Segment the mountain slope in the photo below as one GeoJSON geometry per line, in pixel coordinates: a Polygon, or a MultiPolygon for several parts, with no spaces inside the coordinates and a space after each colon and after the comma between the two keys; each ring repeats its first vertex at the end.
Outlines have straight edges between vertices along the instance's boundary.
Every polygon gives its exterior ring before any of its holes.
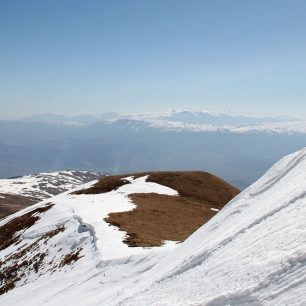
{"type": "Polygon", "coordinates": [[[60,171],[56,172],[42,173],[7,179],[0,179],[0,218],[4,217],[21,209],[45,199],[74,188],[85,183],[98,179],[101,175],[100,173],[85,171],[60,171]]]}
{"type": "Polygon", "coordinates": [[[51,203],[43,202],[7,218],[0,223],[10,233],[9,224],[26,213],[31,216],[20,220],[17,233],[9,235],[14,241],[7,243],[1,252],[2,267],[10,276],[16,270],[15,280],[8,279],[11,285],[0,298],[0,302],[6,305],[16,305],[21,299],[24,305],[139,305],[274,305],[303,305],[306,293],[306,149],[283,158],[274,166],[257,182],[241,193],[223,208],[219,213],[181,244],[166,243],[164,246],[151,248],[130,247],[124,242],[125,234],[113,226],[106,226],[101,220],[110,213],[129,211],[135,207],[128,197],[134,193],[154,193],[175,197],[179,196],[177,190],[154,182],[146,182],[147,177],[126,177],[124,184],[118,187],[116,181],[112,183],[117,189],[104,193],[92,193],[97,186],[90,184],[79,194],[63,194],[54,198],[51,203]]]}
{"type": "MultiPolygon", "coordinates": [[[[71,283],[86,282],[83,277],[92,279],[94,286],[104,284],[117,290],[126,284],[122,281],[126,274],[133,278],[139,275],[139,270],[146,270],[156,264],[164,252],[173,248],[209,219],[235,195],[240,191],[218,178],[207,173],[195,172],[160,172],[158,173],[146,173],[104,177],[98,182],[92,182],[73,192],[69,191],[42,202],[8,217],[0,221],[0,232],[4,234],[0,238],[0,274],[4,276],[0,281],[1,302],[14,305],[16,296],[23,296],[23,305],[33,305],[33,295],[36,296],[35,303],[42,304],[47,303],[49,293],[56,304],[58,293],[69,288],[71,283]],[[137,224],[138,228],[126,233],[116,218],[135,211],[131,225],[137,224]],[[146,214],[138,214],[138,208],[144,203],[134,202],[134,196],[150,196],[146,204],[146,214]],[[202,186],[206,185],[206,192],[200,189],[196,198],[188,194],[189,187],[181,182],[202,186]],[[172,221],[183,220],[188,211],[190,220],[197,221],[183,224],[172,221]],[[173,230],[180,225],[180,233],[173,236],[173,230]],[[153,202],[151,197],[160,199],[160,203],[153,202]],[[156,231],[146,231],[148,225],[156,231]],[[177,186],[177,190],[167,186],[177,186]],[[175,215],[170,209],[176,209],[175,215]],[[181,206],[173,206],[173,202],[181,206]],[[147,218],[153,214],[154,218],[147,218]],[[99,280],[96,284],[96,276],[99,280]],[[135,271],[130,271],[134,267],[135,271]]],[[[111,298],[111,290],[103,290],[105,297],[111,298]]]]}
{"type": "Polygon", "coordinates": [[[123,305],[301,305],[305,302],[306,288],[306,149],[281,159],[266,175],[253,185],[238,196],[230,203],[214,218],[195,233],[179,248],[153,268],[146,277],[149,281],[150,286],[144,285],[142,290],[125,301],[123,305]]]}
{"type": "Polygon", "coordinates": [[[138,192],[130,193],[128,198],[136,207],[131,211],[110,213],[105,220],[111,224],[128,233],[125,242],[130,246],[134,246],[149,247],[162,245],[164,240],[179,241],[183,241],[193,232],[210,219],[228,202],[239,193],[239,190],[217,177],[208,173],[191,171],[177,172],[153,172],[130,174],[126,175],[105,177],[93,186],[87,189],[78,191],[74,194],[98,194],[112,191],[115,188],[119,188],[134,181],[129,180],[132,176],[136,181],[144,177],[148,187],[150,183],[157,184],[171,188],[177,192],[179,196],[174,197],[167,194],[157,194],[153,192],[148,192],[140,188],[138,192]]]}

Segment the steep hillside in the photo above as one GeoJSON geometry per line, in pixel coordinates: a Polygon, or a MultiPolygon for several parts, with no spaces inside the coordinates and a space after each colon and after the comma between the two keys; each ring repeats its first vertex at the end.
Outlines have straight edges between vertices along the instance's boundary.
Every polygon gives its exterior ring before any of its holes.
{"type": "MultiPolygon", "coordinates": [[[[37,288],[55,282],[59,283],[52,290],[61,291],[71,282],[98,273],[102,278],[106,272],[108,281],[118,283],[114,287],[125,285],[120,283],[122,271],[111,277],[113,265],[120,269],[130,269],[129,265],[135,266],[136,270],[134,276],[138,275],[138,269],[147,269],[156,263],[156,259],[175,247],[177,242],[183,241],[210,218],[214,216],[231,198],[239,192],[236,188],[216,177],[207,173],[197,172],[157,172],[104,177],[97,182],[89,183],[77,191],[64,193],[42,202],[8,217],[0,221],[0,232],[4,234],[0,238],[0,256],[1,263],[0,274],[4,276],[0,281],[0,292],[3,296],[3,301],[13,303],[15,292],[19,295],[33,290],[33,295],[37,288]]],[[[46,303],[44,295],[38,303],[46,303]]],[[[33,303],[29,298],[28,303],[33,303]]]]}
{"type": "Polygon", "coordinates": [[[304,305],[306,293],[306,149],[281,159],[265,176],[238,196],[230,203],[214,218],[200,229],[170,255],[166,257],[144,276],[147,282],[141,284],[139,289],[132,293],[132,297],[125,300],[121,305],[208,305],[212,306],[231,305],[304,305]]]}
{"type": "MultiPolygon", "coordinates": [[[[201,191],[195,195],[191,188],[196,187],[197,179],[185,189],[192,173],[174,173],[170,174],[150,173],[103,179],[95,184],[91,183],[73,192],[67,192],[10,216],[0,222],[0,232],[6,234],[0,239],[1,281],[0,303],[4,305],[17,305],[21,300],[23,305],[179,305],[204,305],[213,306],[236,305],[304,305],[306,292],[306,148],[282,159],[259,180],[228,203],[220,212],[182,243],[166,240],[161,246],[149,247],[130,247],[130,239],[134,238],[126,226],[136,220],[130,213],[134,211],[144,219],[143,228],[152,224],[140,213],[151,203],[159,213],[165,207],[157,204],[159,197],[165,205],[169,205],[165,198],[176,199],[174,206],[184,207],[185,200],[193,200],[212,209],[218,209],[215,200],[223,197],[225,193],[234,191],[233,187],[221,188],[217,197],[213,191],[206,199],[201,191]],[[122,223],[113,225],[108,224],[114,216],[122,223]],[[184,183],[180,187],[179,176],[184,183]],[[154,201],[150,194],[155,194],[154,201]]],[[[170,219],[158,217],[157,220],[164,220],[169,223],[170,219]]],[[[160,222],[156,222],[156,227],[164,227],[160,222]]],[[[204,174],[206,182],[211,177],[204,174]]],[[[135,232],[139,239],[140,232],[135,232]]],[[[180,218],[175,214],[173,219],[180,218]]],[[[199,176],[196,171],[194,178],[199,176]]],[[[189,215],[184,209],[183,214],[189,215]]],[[[160,245],[154,241],[153,245],[160,245]]]]}
{"type": "Polygon", "coordinates": [[[76,187],[85,183],[98,179],[102,175],[99,173],[84,171],[61,171],[57,172],[42,173],[14,178],[0,180],[0,219],[19,210],[40,201],[76,187]]]}
{"type": "Polygon", "coordinates": [[[111,176],[103,178],[93,186],[87,189],[78,191],[74,194],[98,194],[112,191],[119,187],[132,183],[131,178],[138,179],[145,176],[145,181],[169,187],[177,191],[179,196],[174,197],[170,195],[152,193],[145,190],[129,194],[129,198],[136,206],[133,210],[124,212],[118,212],[110,213],[105,220],[109,223],[128,233],[125,242],[130,246],[136,246],[149,247],[162,245],[164,240],[183,241],[192,233],[215,215],[228,202],[239,193],[239,190],[217,177],[208,173],[202,172],[184,172],[154,172],[130,174],[115,176],[111,176]]]}

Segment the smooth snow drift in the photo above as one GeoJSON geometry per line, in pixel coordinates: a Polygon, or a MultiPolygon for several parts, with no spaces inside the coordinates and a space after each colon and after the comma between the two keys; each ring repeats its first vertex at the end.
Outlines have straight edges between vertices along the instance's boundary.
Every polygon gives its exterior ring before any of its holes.
{"type": "MultiPolygon", "coordinates": [[[[53,207],[42,215],[41,219],[23,234],[23,243],[28,245],[43,234],[64,225],[65,230],[39,246],[49,252],[47,259],[55,261],[71,251],[80,250],[81,258],[73,263],[50,273],[47,266],[40,276],[30,271],[26,282],[17,282],[15,288],[0,297],[0,305],[17,305],[21,300],[23,305],[182,305],[207,305],[211,306],[236,305],[305,305],[306,285],[306,149],[286,157],[276,164],[258,181],[239,195],[228,204],[211,220],[180,245],[151,249],[129,248],[121,242],[123,233],[111,226],[104,226],[102,220],[105,215],[109,213],[106,203],[113,200],[122,209],[130,210],[134,207],[127,195],[135,191],[160,193],[176,196],[175,190],[156,184],[147,183],[144,176],[138,179],[129,178],[132,184],[122,186],[116,190],[105,194],[76,196],[68,193],[60,195],[52,199],[53,207]]],[[[45,201],[1,221],[0,226],[31,209],[45,205],[45,201]]],[[[6,255],[17,251],[18,246],[12,246],[0,253],[1,259],[6,255]]]]}

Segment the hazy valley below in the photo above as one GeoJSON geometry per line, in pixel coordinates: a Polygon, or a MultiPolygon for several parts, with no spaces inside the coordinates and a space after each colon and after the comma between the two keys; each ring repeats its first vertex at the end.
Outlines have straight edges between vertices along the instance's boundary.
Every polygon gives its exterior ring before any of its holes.
{"type": "Polygon", "coordinates": [[[128,116],[109,113],[99,118],[87,116],[73,118],[51,115],[38,116],[12,121],[0,121],[0,177],[4,178],[47,171],[70,170],[80,170],[99,171],[111,174],[159,170],[199,170],[211,172],[227,180],[236,186],[243,189],[261,176],[275,162],[284,155],[302,148],[306,145],[306,134],[301,127],[305,123],[294,119],[278,117],[272,118],[246,116],[231,114],[219,114],[206,112],[178,111],[174,111],[167,113],[152,113],[128,116]]]}

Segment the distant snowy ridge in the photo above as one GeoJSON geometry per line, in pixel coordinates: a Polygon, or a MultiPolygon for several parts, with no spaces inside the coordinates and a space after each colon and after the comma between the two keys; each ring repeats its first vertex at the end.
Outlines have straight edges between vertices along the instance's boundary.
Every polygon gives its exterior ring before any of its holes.
{"type": "Polygon", "coordinates": [[[121,118],[110,120],[107,123],[111,126],[117,127],[122,129],[127,128],[136,130],[140,130],[144,128],[151,128],[168,131],[177,132],[216,132],[241,133],[263,133],[286,134],[290,134],[294,133],[301,134],[306,134],[306,121],[295,121],[271,123],[271,122],[250,125],[242,124],[233,125],[211,124],[195,124],[177,121],[170,121],[158,119],[140,119],[138,118],[128,119],[121,118]]]}
{"type": "Polygon", "coordinates": [[[285,116],[277,115],[271,116],[267,116],[229,111],[218,112],[205,109],[168,109],[159,111],[152,112],[148,112],[132,114],[121,114],[120,117],[141,118],[151,119],[154,118],[166,118],[170,119],[177,118],[193,118],[191,117],[200,118],[218,117],[225,118],[244,118],[250,120],[261,120],[274,122],[289,121],[298,120],[297,118],[285,116]]]}
{"type": "Polygon", "coordinates": [[[106,113],[99,116],[82,116],[70,117],[51,115],[34,116],[23,120],[33,122],[42,122],[65,126],[84,128],[97,124],[104,124],[114,128],[129,128],[135,130],[140,130],[146,128],[180,132],[184,131],[197,132],[219,132],[242,133],[266,133],[289,134],[293,133],[306,134],[306,120],[296,118],[281,116],[263,116],[230,112],[217,112],[205,110],[179,109],[170,109],[170,110],[133,114],[128,114],[106,113]]]}
{"type": "Polygon", "coordinates": [[[30,175],[15,178],[5,179],[0,179],[0,193],[6,194],[11,194],[30,197],[42,200],[63,192],[72,189],[76,188],[78,186],[88,182],[93,181],[100,177],[101,173],[86,171],[58,171],[54,172],[49,172],[30,175]]]}
{"type": "Polygon", "coordinates": [[[186,131],[193,132],[219,132],[242,133],[265,133],[288,134],[295,133],[306,134],[306,121],[300,119],[281,116],[267,117],[241,114],[232,112],[217,113],[205,110],[186,110],[169,110],[157,112],[129,115],[124,115],[108,120],[109,124],[115,127],[128,128],[136,130],[140,130],[144,128],[152,128],[162,130],[178,132],[186,131]]]}
{"type": "Polygon", "coordinates": [[[202,124],[188,124],[183,122],[167,121],[156,120],[154,121],[148,121],[152,127],[169,130],[170,131],[180,131],[203,132],[220,132],[243,133],[257,132],[276,133],[300,133],[302,134],[306,133],[306,121],[289,122],[277,123],[267,123],[248,126],[241,125],[241,126],[222,125],[202,124]]]}

